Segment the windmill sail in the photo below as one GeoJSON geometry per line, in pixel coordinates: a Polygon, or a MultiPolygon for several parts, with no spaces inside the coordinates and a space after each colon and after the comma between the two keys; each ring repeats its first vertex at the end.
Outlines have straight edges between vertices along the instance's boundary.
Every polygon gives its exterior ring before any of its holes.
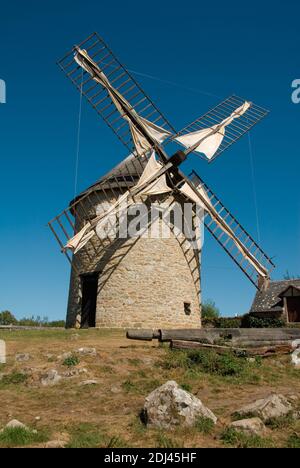
{"type": "Polygon", "coordinates": [[[199,145],[195,147],[194,151],[199,153],[203,153],[208,159],[212,159],[220,147],[225,136],[226,128],[228,126],[236,119],[240,117],[245,114],[252,105],[247,101],[237,109],[228,117],[222,120],[221,124],[214,125],[209,128],[203,129],[198,131],[194,131],[175,138],[176,141],[180,143],[187,148],[191,147],[199,142],[199,145]]]}
{"type": "Polygon", "coordinates": [[[207,214],[204,221],[206,227],[213,236],[223,248],[257,288],[259,288],[260,283],[259,279],[267,280],[275,265],[272,261],[259,246],[212,191],[201,179],[195,171],[191,175],[190,180],[199,195],[198,201],[195,192],[188,188],[186,183],[181,189],[188,198],[192,198],[195,203],[199,203],[205,210],[207,214]]]}
{"type": "Polygon", "coordinates": [[[203,154],[205,159],[211,162],[248,132],[263,118],[268,114],[268,111],[256,105],[236,96],[231,96],[204,115],[199,118],[184,128],[171,139],[174,140],[188,148],[195,145],[194,151],[203,154]]]}
{"type": "Polygon", "coordinates": [[[102,215],[97,216],[92,222],[88,222],[84,226],[75,236],[68,240],[68,241],[64,248],[72,250],[76,253],[84,247],[87,243],[96,233],[96,229],[100,228],[107,223],[109,217],[118,214],[127,210],[134,201],[133,194],[138,194],[142,196],[159,195],[171,192],[173,190],[167,185],[165,173],[159,176],[158,175],[162,169],[162,164],[157,161],[153,152],[137,184],[131,189],[126,192],[102,215]]]}
{"type": "MultiPolygon", "coordinates": [[[[77,46],[74,56],[74,48],[57,63],[67,76],[114,132],[131,153],[136,150],[141,154],[154,146],[156,142],[160,143],[172,133],[176,133],[174,129],[148,96],[144,92],[135,80],[119,61],[98,34],[94,33],[84,41],[77,46]],[[139,120],[137,127],[136,123],[137,117],[139,120]]],[[[161,152],[157,155],[162,158],[161,152]]]]}

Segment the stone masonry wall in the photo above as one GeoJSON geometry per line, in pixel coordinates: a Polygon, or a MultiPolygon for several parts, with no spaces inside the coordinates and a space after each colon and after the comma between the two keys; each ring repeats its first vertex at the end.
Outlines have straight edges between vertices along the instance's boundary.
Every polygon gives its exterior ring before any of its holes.
{"type": "MultiPolygon", "coordinates": [[[[125,328],[197,328],[201,327],[200,312],[200,278],[199,251],[191,248],[190,243],[181,235],[176,237],[173,233],[170,238],[164,239],[139,238],[119,239],[107,250],[103,250],[97,237],[94,238],[94,248],[88,243],[88,251],[90,258],[82,249],[77,255],[82,266],[78,274],[73,268],[71,274],[67,321],[67,327],[80,326],[81,300],[81,283],[80,274],[96,271],[100,272],[99,277],[96,316],[96,327],[125,328]],[[190,304],[190,315],[185,308],[184,303],[190,304]],[[95,246],[100,252],[95,256],[95,246]]],[[[94,200],[95,207],[99,202],[99,195],[94,200]]],[[[112,204],[116,198],[111,197],[112,204]]],[[[85,212],[89,211],[86,205],[85,212]]]]}

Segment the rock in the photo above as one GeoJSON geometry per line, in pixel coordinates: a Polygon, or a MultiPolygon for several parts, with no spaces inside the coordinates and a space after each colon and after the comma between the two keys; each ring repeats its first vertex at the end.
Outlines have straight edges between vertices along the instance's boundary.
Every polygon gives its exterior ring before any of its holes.
{"type": "Polygon", "coordinates": [[[85,374],[88,372],[87,369],[83,368],[77,369],[79,368],[72,368],[74,369],[70,369],[62,373],[62,377],[66,378],[70,378],[75,377],[80,375],[85,374]]]}
{"type": "Polygon", "coordinates": [[[60,440],[51,440],[53,441],[48,441],[44,446],[44,448],[49,449],[60,449],[65,447],[65,442],[60,440]]]}
{"type": "Polygon", "coordinates": [[[84,356],[96,356],[97,354],[96,349],[94,348],[89,348],[81,347],[83,348],[79,348],[76,352],[81,355],[84,356]]]}
{"type": "Polygon", "coordinates": [[[241,416],[245,416],[249,415],[261,418],[263,422],[267,421],[274,418],[278,418],[286,415],[292,411],[292,406],[290,402],[283,395],[277,394],[272,394],[266,398],[258,400],[251,404],[247,405],[243,407],[234,413],[241,416]]]}
{"type": "Polygon", "coordinates": [[[30,355],[26,353],[23,354],[19,353],[20,354],[16,354],[15,358],[16,362],[26,362],[30,360],[30,355]]]}
{"type": "Polygon", "coordinates": [[[118,385],[112,385],[110,389],[111,393],[116,394],[118,394],[122,392],[122,390],[120,386],[118,385]]]}
{"type": "Polygon", "coordinates": [[[180,425],[188,427],[189,426],[193,426],[199,416],[211,419],[215,425],[217,421],[216,416],[207,408],[202,403],[198,398],[186,391],[180,388],[175,381],[169,381],[152,392],[151,392],[145,400],[143,412],[143,418],[146,424],[151,427],[164,428],[169,428],[180,425]]]}
{"type": "Polygon", "coordinates": [[[265,434],[267,430],[266,427],[260,418],[254,417],[256,418],[245,419],[233,422],[230,426],[232,428],[239,432],[245,433],[247,435],[256,435],[260,436],[265,434]]]}
{"type": "Polygon", "coordinates": [[[73,356],[73,353],[71,352],[66,352],[62,354],[63,355],[58,356],[58,360],[63,360],[63,361],[67,359],[68,359],[73,356]]]}
{"type": "Polygon", "coordinates": [[[44,386],[53,386],[57,384],[61,381],[62,377],[63,376],[60,376],[57,370],[52,369],[52,370],[47,371],[41,378],[41,384],[44,386]]]}
{"type": "Polygon", "coordinates": [[[19,428],[23,428],[24,429],[29,430],[27,426],[21,422],[16,419],[14,419],[10,421],[5,427],[9,429],[19,428]]]}
{"type": "Polygon", "coordinates": [[[96,380],[86,380],[81,382],[80,381],[79,386],[88,386],[97,385],[98,383],[98,381],[96,380]]]}
{"type": "MultiPolygon", "coordinates": [[[[300,369],[300,348],[298,348],[292,353],[291,357],[292,363],[295,367],[296,369],[300,369]]],[[[300,344],[300,340],[296,340],[299,341],[300,344]]]]}

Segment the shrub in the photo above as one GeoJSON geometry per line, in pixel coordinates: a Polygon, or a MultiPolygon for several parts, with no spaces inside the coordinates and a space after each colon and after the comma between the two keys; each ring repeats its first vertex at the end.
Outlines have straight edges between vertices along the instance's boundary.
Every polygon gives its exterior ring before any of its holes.
{"type": "MultiPolygon", "coordinates": [[[[229,350],[224,354],[219,355],[213,350],[192,350],[188,351],[170,351],[167,355],[165,360],[160,365],[166,369],[182,368],[190,372],[196,373],[197,377],[199,377],[199,371],[211,374],[216,374],[222,376],[240,376],[248,370],[253,368],[253,364],[250,364],[245,358],[236,356],[229,350]]],[[[255,367],[257,364],[255,361],[255,367]]]]}
{"type": "Polygon", "coordinates": [[[202,319],[202,323],[204,327],[207,326],[207,327],[220,328],[239,328],[241,327],[242,319],[241,317],[233,317],[235,318],[229,317],[220,317],[216,318],[208,319],[206,318],[202,319]]]}
{"type": "Polygon", "coordinates": [[[72,367],[77,366],[80,362],[79,358],[75,355],[71,355],[73,356],[68,357],[63,361],[63,365],[68,367],[72,367]]]}
{"type": "Polygon", "coordinates": [[[17,320],[13,314],[9,311],[5,310],[7,311],[2,311],[0,314],[0,325],[15,325],[17,324],[17,320]]]}
{"type": "Polygon", "coordinates": [[[250,314],[246,314],[242,319],[242,328],[280,328],[285,327],[285,323],[283,320],[276,318],[266,318],[256,317],[250,314]]]}
{"type": "Polygon", "coordinates": [[[202,306],[202,318],[205,319],[214,319],[218,318],[220,314],[219,310],[216,306],[214,301],[210,300],[207,300],[202,306]]]}

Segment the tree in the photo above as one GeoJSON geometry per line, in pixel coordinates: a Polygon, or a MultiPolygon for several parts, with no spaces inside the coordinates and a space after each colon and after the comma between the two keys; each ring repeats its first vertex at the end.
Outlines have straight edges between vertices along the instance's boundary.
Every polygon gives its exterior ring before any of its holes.
{"type": "Polygon", "coordinates": [[[211,300],[207,300],[202,306],[202,318],[205,319],[214,319],[219,318],[220,314],[220,312],[218,308],[216,306],[215,302],[211,300]]]}
{"type": "Polygon", "coordinates": [[[285,275],[284,276],[284,280],[293,280],[300,279],[300,276],[298,275],[291,275],[289,271],[287,270],[285,275]]]}
{"type": "Polygon", "coordinates": [[[7,309],[6,311],[2,311],[0,314],[0,325],[16,325],[18,322],[14,315],[9,311],[7,309]]]}

